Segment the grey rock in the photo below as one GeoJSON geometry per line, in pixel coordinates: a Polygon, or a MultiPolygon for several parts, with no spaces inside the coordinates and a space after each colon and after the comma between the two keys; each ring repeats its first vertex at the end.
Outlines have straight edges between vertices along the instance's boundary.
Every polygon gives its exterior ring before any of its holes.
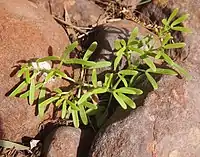
{"type": "Polygon", "coordinates": [[[101,15],[105,12],[97,5],[92,1],[88,0],[72,0],[70,1],[65,1],[65,6],[69,15],[70,19],[72,22],[74,24],[78,26],[87,26],[95,24],[104,17],[101,15]]]}
{"type": "Polygon", "coordinates": [[[60,18],[63,19],[64,13],[64,1],[66,0],[28,0],[34,3],[41,8],[50,14],[51,14],[60,18]]]}
{"type": "MultiPolygon", "coordinates": [[[[148,157],[199,157],[200,153],[200,108],[199,104],[200,100],[200,60],[199,62],[200,54],[200,29],[199,31],[200,25],[200,1],[186,1],[176,0],[178,1],[168,0],[168,6],[169,8],[181,7],[181,12],[189,13],[191,16],[190,20],[183,24],[187,27],[190,27],[194,33],[190,35],[184,35],[185,41],[187,45],[185,48],[188,54],[187,60],[182,61],[181,65],[187,69],[192,76],[192,80],[187,80],[165,75],[159,82],[159,89],[148,94],[142,106],[133,111],[128,111],[124,112],[120,109],[118,109],[104,127],[101,129],[96,138],[91,149],[90,157],[148,157]]],[[[154,15],[160,17],[159,12],[154,12],[156,7],[151,5],[149,7],[148,14],[153,16],[154,15]]]]}
{"type": "Polygon", "coordinates": [[[63,127],[65,126],[57,128],[50,133],[46,138],[44,142],[44,144],[43,155],[46,157],[77,157],[77,155],[79,144],[81,133],[81,131],[82,130],[71,127],[63,127]]]}

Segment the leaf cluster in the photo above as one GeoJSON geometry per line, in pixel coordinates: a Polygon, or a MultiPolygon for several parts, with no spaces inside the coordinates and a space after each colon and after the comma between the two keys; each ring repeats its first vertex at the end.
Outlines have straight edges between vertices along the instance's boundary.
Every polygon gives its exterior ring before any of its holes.
{"type": "MultiPolygon", "coordinates": [[[[17,76],[22,78],[23,80],[19,86],[9,95],[12,96],[18,96],[22,98],[28,98],[30,105],[37,103],[38,109],[38,113],[41,118],[44,116],[47,106],[53,103],[57,109],[61,109],[61,118],[66,119],[72,119],[75,127],[79,127],[80,121],[85,125],[87,125],[89,121],[89,116],[96,115],[97,118],[102,116],[105,121],[112,98],[114,98],[120,105],[124,109],[130,108],[135,109],[136,107],[133,97],[143,94],[143,91],[135,86],[141,75],[144,75],[149,81],[154,89],[158,89],[158,85],[153,76],[157,74],[166,75],[183,75],[187,77],[190,75],[180,66],[174,62],[166,52],[168,49],[183,48],[186,44],[182,42],[174,43],[170,31],[172,30],[186,32],[190,30],[178,25],[187,19],[188,15],[184,15],[178,18],[173,21],[179,9],[175,9],[168,19],[162,19],[163,26],[157,32],[160,42],[159,47],[155,46],[155,38],[150,34],[146,36],[141,36],[137,27],[133,29],[127,42],[123,39],[114,41],[115,51],[115,60],[109,62],[105,61],[94,62],[89,60],[97,46],[97,42],[93,42],[87,50],[82,58],[70,58],[69,54],[77,48],[78,42],[73,43],[67,47],[62,56],[50,56],[37,59],[36,62],[22,65],[20,70],[18,71],[17,76]],[[59,87],[50,91],[46,87],[49,81],[55,81],[58,79],[63,79],[68,81],[72,84],[72,88],[63,90],[59,88],[59,87]],[[78,80],[76,80],[61,70],[64,65],[79,64],[81,71],[78,80]],[[104,109],[99,104],[99,96],[106,93],[109,93],[110,97],[108,104],[104,109]],[[99,80],[97,70],[106,67],[112,67],[112,72],[106,73],[103,80],[99,80]],[[43,64],[53,63],[55,61],[59,63],[59,65],[55,67],[42,67],[43,64]],[[86,73],[88,70],[92,70],[92,75],[91,80],[86,81],[86,73]],[[168,68],[161,68],[156,64],[160,61],[167,64],[168,68]],[[121,62],[125,57],[127,64],[124,69],[120,69],[121,62]]],[[[100,119],[98,125],[101,125],[103,121],[100,119]]]]}

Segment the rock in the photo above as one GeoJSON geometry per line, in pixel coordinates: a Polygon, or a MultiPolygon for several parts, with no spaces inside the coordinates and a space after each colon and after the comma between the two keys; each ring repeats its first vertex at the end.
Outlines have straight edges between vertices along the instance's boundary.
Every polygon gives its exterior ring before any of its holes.
{"type": "Polygon", "coordinates": [[[136,9],[137,4],[138,6],[139,0],[123,0],[121,4],[122,4],[132,9],[132,10],[136,9]]]}
{"type": "MultiPolygon", "coordinates": [[[[124,112],[120,109],[118,109],[105,126],[101,129],[96,138],[91,149],[89,157],[102,157],[100,156],[109,157],[127,157],[125,156],[134,157],[195,157],[199,156],[200,150],[200,108],[199,104],[200,100],[200,67],[200,63],[199,59],[200,55],[200,44],[199,46],[200,38],[199,36],[200,32],[199,28],[200,26],[200,18],[198,18],[200,14],[198,10],[200,6],[200,1],[191,2],[178,0],[176,1],[169,0],[168,6],[172,8],[181,7],[181,10],[192,15],[191,19],[185,23],[185,26],[189,27],[193,30],[193,34],[185,36],[185,41],[187,45],[185,49],[189,54],[188,58],[181,65],[187,69],[193,77],[192,80],[181,79],[171,76],[164,76],[159,82],[159,89],[148,94],[143,106],[139,107],[133,111],[124,112]]],[[[160,16],[157,11],[153,13],[150,8],[149,15],[154,15],[160,16]]]]}
{"type": "Polygon", "coordinates": [[[44,148],[43,153],[44,151],[44,156],[49,157],[77,157],[78,148],[81,134],[81,131],[82,130],[71,127],[59,127],[51,132],[46,138],[44,142],[44,148]]]}
{"type": "Polygon", "coordinates": [[[95,24],[95,23],[102,19],[101,15],[104,13],[102,9],[92,1],[86,0],[72,0],[70,1],[65,1],[66,8],[68,12],[70,19],[76,26],[87,26],[95,24]]]}
{"type": "Polygon", "coordinates": [[[101,15],[103,14],[103,10],[97,5],[92,1],[86,0],[43,0],[30,0],[49,13],[58,17],[62,19],[64,19],[65,8],[67,12],[72,23],[77,26],[87,26],[95,24],[98,20],[102,19],[101,15]]]}
{"type": "Polygon", "coordinates": [[[64,15],[64,1],[66,0],[30,0],[28,1],[34,2],[37,6],[41,7],[41,8],[49,13],[62,19],[63,19],[64,15]]]}
{"type": "MultiPolygon", "coordinates": [[[[35,106],[28,105],[28,101],[24,99],[7,97],[7,93],[18,83],[19,83],[19,79],[15,76],[13,76],[13,72],[14,66],[19,65],[18,61],[27,61],[31,59],[36,58],[47,56],[50,54],[60,56],[66,46],[69,42],[64,30],[53,20],[51,16],[46,13],[31,2],[24,0],[1,0],[0,3],[0,63],[1,70],[0,77],[1,86],[0,84],[0,100],[1,104],[0,111],[0,139],[5,139],[13,141],[19,141],[20,143],[22,137],[26,136],[30,137],[34,137],[38,132],[38,127],[40,122],[39,118],[35,116],[35,106]]],[[[66,84],[62,84],[63,86],[66,84]]]]}

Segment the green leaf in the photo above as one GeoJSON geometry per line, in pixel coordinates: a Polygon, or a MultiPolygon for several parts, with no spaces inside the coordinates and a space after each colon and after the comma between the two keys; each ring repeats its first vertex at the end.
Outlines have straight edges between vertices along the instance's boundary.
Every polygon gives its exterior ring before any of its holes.
{"type": "Polygon", "coordinates": [[[76,106],[76,104],[68,100],[65,101],[70,105],[73,110],[75,110],[79,111],[80,110],[78,106],[76,106]]]}
{"type": "Polygon", "coordinates": [[[41,106],[41,104],[44,100],[45,102],[45,96],[46,90],[44,86],[43,86],[40,91],[39,97],[38,100],[38,113],[40,118],[43,118],[44,117],[44,113],[46,108],[46,106],[41,106]]]}
{"type": "Polygon", "coordinates": [[[30,84],[29,97],[29,103],[31,106],[34,102],[35,98],[35,89],[36,91],[35,86],[35,81],[36,80],[32,79],[30,84]]]}
{"type": "Polygon", "coordinates": [[[55,74],[63,78],[68,78],[67,74],[66,74],[58,69],[57,69],[53,72],[55,72],[55,74]]]}
{"type": "Polygon", "coordinates": [[[158,51],[155,57],[155,59],[160,59],[160,58],[162,55],[162,51],[158,51]]]}
{"type": "Polygon", "coordinates": [[[69,81],[75,82],[74,81],[71,77],[68,77],[66,73],[63,72],[58,69],[55,69],[54,71],[56,75],[62,78],[64,78],[68,80],[69,81]]]}
{"type": "Polygon", "coordinates": [[[83,60],[87,61],[89,58],[93,53],[96,49],[97,45],[97,42],[93,42],[87,50],[83,58],[83,60]]]}
{"type": "Polygon", "coordinates": [[[153,87],[154,89],[158,89],[158,85],[154,78],[147,72],[145,72],[145,74],[149,81],[153,87]]]}
{"type": "Polygon", "coordinates": [[[69,106],[67,112],[66,117],[65,115],[65,119],[69,119],[72,112],[71,106],[69,106]]]}
{"type": "Polygon", "coordinates": [[[90,108],[86,110],[86,114],[89,116],[93,116],[97,114],[98,113],[98,109],[94,109],[90,108]]]}
{"type": "Polygon", "coordinates": [[[75,127],[78,128],[79,126],[79,122],[78,111],[76,110],[72,110],[72,116],[73,122],[75,127]]]}
{"type": "Polygon", "coordinates": [[[99,94],[106,93],[107,92],[107,88],[101,87],[103,88],[97,88],[92,90],[91,92],[94,94],[99,94]]]}
{"type": "MultiPolygon", "coordinates": [[[[39,115],[41,118],[44,117],[44,113],[46,109],[47,105],[48,105],[54,101],[56,101],[56,100],[60,98],[58,97],[49,97],[51,98],[47,99],[39,104],[38,105],[38,109],[39,115]]],[[[40,94],[42,95],[45,93],[40,94]]]]}
{"type": "Polygon", "coordinates": [[[63,91],[59,88],[57,88],[53,90],[58,94],[61,94],[62,92],[63,91]]]}
{"type": "Polygon", "coordinates": [[[83,105],[79,105],[80,110],[79,113],[82,121],[84,125],[87,125],[88,124],[88,120],[85,109],[83,105]]]}
{"type": "Polygon", "coordinates": [[[23,88],[25,88],[27,85],[26,81],[23,81],[13,92],[8,96],[13,97],[15,96],[21,92],[23,88]]]}
{"type": "Polygon", "coordinates": [[[173,61],[166,53],[162,52],[162,55],[164,59],[169,65],[173,66],[175,63],[173,61]]]}
{"type": "Polygon", "coordinates": [[[149,58],[144,58],[143,61],[154,71],[156,71],[156,67],[152,60],[149,58]]]}
{"type": "Polygon", "coordinates": [[[137,108],[136,107],[136,104],[135,103],[132,99],[125,95],[121,93],[118,93],[119,97],[121,97],[125,103],[133,109],[137,108]]]}
{"type": "Polygon", "coordinates": [[[135,52],[140,55],[143,55],[144,53],[144,51],[142,49],[133,47],[134,46],[130,46],[128,47],[130,51],[131,49],[131,53],[135,53],[135,52]]]}
{"type": "Polygon", "coordinates": [[[61,118],[64,119],[67,113],[67,107],[66,100],[65,100],[62,105],[62,109],[61,118]]]}
{"type": "Polygon", "coordinates": [[[125,46],[126,48],[126,41],[123,39],[121,39],[120,42],[124,48],[125,46]]]}
{"type": "Polygon", "coordinates": [[[123,109],[127,109],[127,105],[126,104],[123,100],[119,95],[116,94],[118,93],[113,92],[113,95],[115,98],[119,103],[123,109]]]}
{"type": "Polygon", "coordinates": [[[92,83],[95,88],[97,87],[97,76],[96,69],[93,69],[92,74],[92,83]]]}
{"type": "Polygon", "coordinates": [[[183,15],[174,21],[172,22],[171,27],[173,27],[179,24],[188,19],[189,15],[190,14],[187,14],[183,15]]]}
{"type": "Polygon", "coordinates": [[[126,49],[126,47],[122,47],[122,48],[118,50],[115,54],[117,55],[115,56],[119,56],[123,55],[123,54],[126,49]]]}
{"type": "Polygon", "coordinates": [[[110,73],[106,73],[105,76],[104,82],[104,86],[107,86],[108,81],[110,77],[110,73]]]}
{"type": "Polygon", "coordinates": [[[87,101],[87,100],[91,95],[95,94],[99,94],[106,93],[107,92],[107,88],[98,88],[94,89],[90,91],[89,91],[81,96],[81,97],[78,101],[78,105],[82,104],[83,102],[87,101]]]}
{"type": "Polygon", "coordinates": [[[86,102],[81,103],[86,107],[87,107],[91,109],[95,109],[96,110],[98,108],[97,105],[91,103],[86,101],[86,102]]]}
{"type": "Polygon", "coordinates": [[[67,47],[62,56],[62,60],[65,60],[74,49],[78,46],[78,42],[76,41],[74,42],[70,45],[67,47]]]}
{"type": "Polygon", "coordinates": [[[45,79],[45,83],[46,83],[50,80],[51,80],[54,75],[55,70],[54,72],[53,70],[49,73],[48,73],[45,79]]]}
{"type": "Polygon", "coordinates": [[[173,38],[171,35],[171,33],[167,33],[167,34],[162,42],[162,44],[163,46],[167,44],[169,40],[173,38]]]}
{"type": "Polygon", "coordinates": [[[114,72],[116,70],[123,56],[122,54],[120,55],[118,55],[114,61],[114,72]]]}
{"type": "Polygon", "coordinates": [[[128,84],[125,78],[119,74],[118,75],[119,77],[123,83],[125,87],[128,87],[128,84]]]}
{"type": "Polygon", "coordinates": [[[89,69],[94,69],[101,68],[110,67],[112,63],[108,61],[98,61],[100,62],[96,62],[92,67],[91,65],[89,69]]]}
{"type": "Polygon", "coordinates": [[[125,75],[137,75],[138,73],[138,71],[134,70],[122,70],[118,72],[118,74],[125,75]]]}
{"type": "MultiPolygon", "coordinates": [[[[29,91],[31,90],[29,90],[24,93],[20,95],[20,98],[27,98],[29,95],[29,91]]],[[[35,90],[37,90],[44,85],[42,84],[44,83],[39,83],[35,86],[35,90]]]]}
{"type": "Polygon", "coordinates": [[[186,70],[179,65],[178,64],[174,64],[174,68],[182,75],[183,75],[188,79],[190,80],[192,77],[186,70]]]}
{"type": "Polygon", "coordinates": [[[192,32],[191,29],[183,27],[180,27],[176,26],[178,27],[173,27],[170,29],[177,31],[179,31],[187,33],[191,33],[192,32]]]}
{"type": "Polygon", "coordinates": [[[75,59],[69,59],[62,61],[66,64],[79,64],[85,66],[92,67],[90,66],[94,66],[97,64],[95,62],[91,61],[86,61],[82,59],[78,59],[74,58],[75,59]]]}
{"type": "Polygon", "coordinates": [[[167,21],[168,25],[170,23],[177,14],[179,10],[177,7],[176,9],[174,9],[167,21]]]}
{"type": "Polygon", "coordinates": [[[58,107],[61,105],[64,100],[64,98],[59,99],[56,103],[55,106],[58,107]]]}
{"type": "Polygon", "coordinates": [[[112,81],[113,75],[113,73],[109,74],[111,73],[108,74],[108,72],[105,76],[104,88],[105,87],[108,89],[110,86],[112,81]]]}
{"type": "Polygon", "coordinates": [[[30,74],[28,69],[25,70],[25,75],[26,81],[29,85],[31,81],[30,78],[30,74]]]}
{"type": "Polygon", "coordinates": [[[55,96],[56,97],[51,97],[48,99],[47,99],[44,101],[40,103],[40,107],[42,107],[46,109],[46,106],[51,103],[59,99],[59,97],[55,96]]]}
{"type": "Polygon", "coordinates": [[[185,47],[186,44],[184,43],[174,43],[172,44],[168,44],[164,46],[163,47],[163,48],[168,49],[181,48],[185,47]]]}
{"type": "Polygon", "coordinates": [[[78,101],[78,105],[82,104],[83,102],[87,101],[87,99],[94,93],[90,92],[86,92],[88,93],[83,94],[79,100],[78,101]]]}
{"type": "Polygon", "coordinates": [[[115,40],[114,43],[114,47],[117,51],[118,50],[122,48],[120,41],[121,40],[115,40]]]}
{"type": "Polygon", "coordinates": [[[51,61],[59,60],[61,59],[57,56],[47,56],[49,57],[40,58],[36,60],[36,62],[40,62],[51,61]]]}
{"type": "Polygon", "coordinates": [[[149,69],[146,71],[148,72],[160,74],[168,75],[172,75],[176,76],[177,74],[177,72],[171,69],[170,69],[156,68],[156,71],[151,71],[153,70],[149,69]]]}
{"type": "Polygon", "coordinates": [[[17,73],[17,77],[21,77],[24,72],[29,68],[26,67],[22,67],[17,73]]]}
{"type": "Polygon", "coordinates": [[[141,90],[136,88],[128,87],[121,87],[121,88],[114,90],[114,92],[121,93],[130,94],[135,95],[133,94],[140,95],[144,92],[141,90]]]}
{"type": "Polygon", "coordinates": [[[163,25],[167,25],[167,19],[162,19],[162,21],[163,25]]]}
{"type": "Polygon", "coordinates": [[[139,75],[137,75],[133,75],[130,80],[129,82],[129,86],[131,87],[135,86],[133,85],[135,80],[138,76],[139,75]]]}
{"type": "Polygon", "coordinates": [[[8,141],[4,140],[0,140],[0,147],[7,148],[15,148],[15,150],[21,150],[19,151],[25,150],[29,150],[29,147],[23,145],[8,141]]]}
{"type": "Polygon", "coordinates": [[[131,33],[131,34],[128,41],[128,45],[134,40],[135,40],[137,36],[139,31],[138,27],[135,27],[131,33]]]}

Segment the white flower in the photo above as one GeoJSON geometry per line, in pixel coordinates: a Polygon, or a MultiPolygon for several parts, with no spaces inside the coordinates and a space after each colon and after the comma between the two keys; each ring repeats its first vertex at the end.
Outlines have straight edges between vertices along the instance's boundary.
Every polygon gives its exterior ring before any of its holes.
{"type": "Polygon", "coordinates": [[[44,61],[45,62],[38,62],[40,63],[34,62],[32,62],[32,65],[34,69],[39,70],[40,69],[51,70],[51,66],[48,62],[44,61]]]}

